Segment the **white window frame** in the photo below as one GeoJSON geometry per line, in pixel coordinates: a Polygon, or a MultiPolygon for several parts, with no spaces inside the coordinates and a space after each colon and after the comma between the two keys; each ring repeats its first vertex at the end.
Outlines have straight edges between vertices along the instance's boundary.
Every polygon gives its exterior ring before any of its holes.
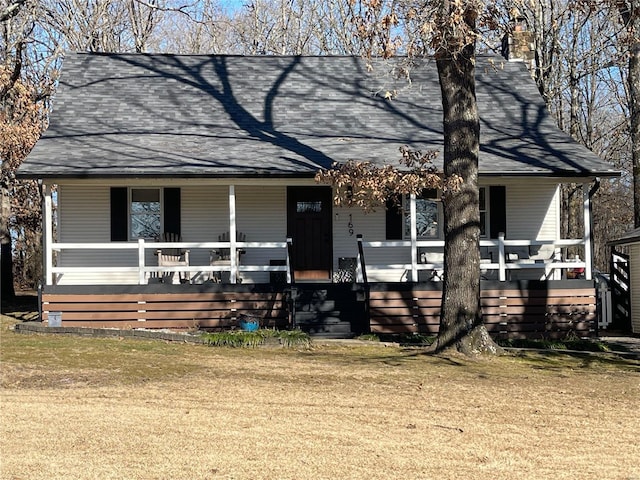
{"type": "MultiPolygon", "coordinates": [[[[441,191],[437,189],[436,197],[432,199],[425,199],[418,196],[416,198],[416,214],[417,216],[419,207],[418,205],[421,200],[431,201],[436,204],[437,211],[436,214],[436,224],[437,231],[436,235],[417,235],[417,239],[422,240],[439,240],[443,238],[443,232],[441,219],[443,218],[443,214],[441,198],[441,191]]],[[[403,196],[403,237],[406,241],[411,239],[410,219],[410,200],[408,196],[403,196]]]]}
{"type": "MultiPolygon", "coordinates": [[[[480,238],[489,238],[490,234],[490,207],[489,209],[490,199],[489,197],[490,193],[490,188],[486,186],[480,186],[479,191],[484,191],[484,208],[479,202],[480,218],[481,223],[480,228],[480,238]],[[482,216],[483,212],[485,215],[484,222],[482,222],[482,216]],[[484,227],[484,235],[482,232],[482,227],[484,227]],[[484,223],[484,225],[481,224],[484,223]]],[[[480,197],[483,195],[479,195],[480,197]]]]}
{"type": "MultiPolygon", "coordinates": [[[[484,225],[480,225],[480,238],[489,238],[490,234],[490,196],[490,188],[487,186],[480,186],[479,191],[484,191],[484,208],[479,202],[480,218],[482,222],[482,215],[484,212],[484,225]],[[482,232],[482,227],[484,227],[484,235],[482,232]]],[[[427,199],[433,201],[437,206],[437,236],[416,235],[419,240],[442,240],[444,236],[442,226],[443,210],[441,198],[441,190],[437,190],[437,195],[435,199],[427,199]]],[[[410,219],[409,196],[403,197],[403,238],[408,241],[411,237],[410,226],[410,219]]],[[[416,208],[418,211],[418,202],[425,199],[416,196],[416,208]]]]}

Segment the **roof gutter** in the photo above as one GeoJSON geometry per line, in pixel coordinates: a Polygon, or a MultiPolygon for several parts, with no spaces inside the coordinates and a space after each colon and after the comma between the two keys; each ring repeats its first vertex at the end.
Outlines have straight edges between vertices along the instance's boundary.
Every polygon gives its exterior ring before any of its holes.
{"type": "Polygon", "coordinates": [[[594,183],[589,191],[589,200],[591,201],[593,197],[597,192],[601,186],[601,182],[599,177],[594,178],[594,183]]]}
{"type": "Polygon", "coordinates": [[[542,177],[560,179],[567,179],[570,181],[571,179],[588,178],[593,178],[599,182],[599,177],[607,177],[612,178],[621,176],[621,171],[594,171],[588,172],[566,171],[491,171],[485,170],[483,171],[479,171],[478,176],[481,177],[542,177]]]}
{"type": "MultiPolygon", "coordinates": [[[[185,173],[152,171],[147,173],[139,171],[127,173],[113,173],[57,172],[46,173],[38,172],[23,172],[19,170],[15,173],[17,178],[26,179],[109,179],[118,180],[136,178],[180,178],[184,179],[201,178],[219,178],[223,179],[240,178],[313,178],[317,171],[301,172],[280,172],[276,173],[255,171],[250,173],[243,173],[237,172],[231,173],[213,174],[205,172],[195,172],[185,173]]],[[[600,182],[599,177],[619,177],[621,172],[550,172],[480,171],[478,177],[521,178],[548,178],[569,180],[589,177],[593,177],[598,186],[593,193],[598,190],[600,182]]]]}

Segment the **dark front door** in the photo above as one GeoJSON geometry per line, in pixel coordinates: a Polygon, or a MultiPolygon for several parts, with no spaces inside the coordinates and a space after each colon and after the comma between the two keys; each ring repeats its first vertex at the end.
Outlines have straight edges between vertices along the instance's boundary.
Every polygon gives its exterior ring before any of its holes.
{"type": "Polygon", "coordinates": [[[288,236],[293,239],[293,247],[292,260],[295,278],[303,280],[325,280],[330,279],[332,266],[332,196],[331,187],[288,187],[287,196],[287,224],[288,236]]]}

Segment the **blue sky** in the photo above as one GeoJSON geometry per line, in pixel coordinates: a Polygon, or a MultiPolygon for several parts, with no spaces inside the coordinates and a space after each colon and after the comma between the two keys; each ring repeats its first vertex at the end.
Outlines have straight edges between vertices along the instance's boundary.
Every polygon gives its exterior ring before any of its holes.
{"type": "Polygon", "coordinates": [[[220,5],[224,7],[225,9],[236,10],[240,8],[244,5],[248,3],[252,0],[219,0],[220,5]]]}

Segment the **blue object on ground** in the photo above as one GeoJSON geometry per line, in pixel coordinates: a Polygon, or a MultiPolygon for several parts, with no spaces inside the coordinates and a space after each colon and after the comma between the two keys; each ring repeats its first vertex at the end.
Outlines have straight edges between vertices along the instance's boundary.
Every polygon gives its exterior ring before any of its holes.
{"type": "Polygon", "coordinates": [[[248,319],[242,319],[239,323],[240,328],[245,331],[257,331],[259,328],[259,322],[258,320],[248,319]]]}

